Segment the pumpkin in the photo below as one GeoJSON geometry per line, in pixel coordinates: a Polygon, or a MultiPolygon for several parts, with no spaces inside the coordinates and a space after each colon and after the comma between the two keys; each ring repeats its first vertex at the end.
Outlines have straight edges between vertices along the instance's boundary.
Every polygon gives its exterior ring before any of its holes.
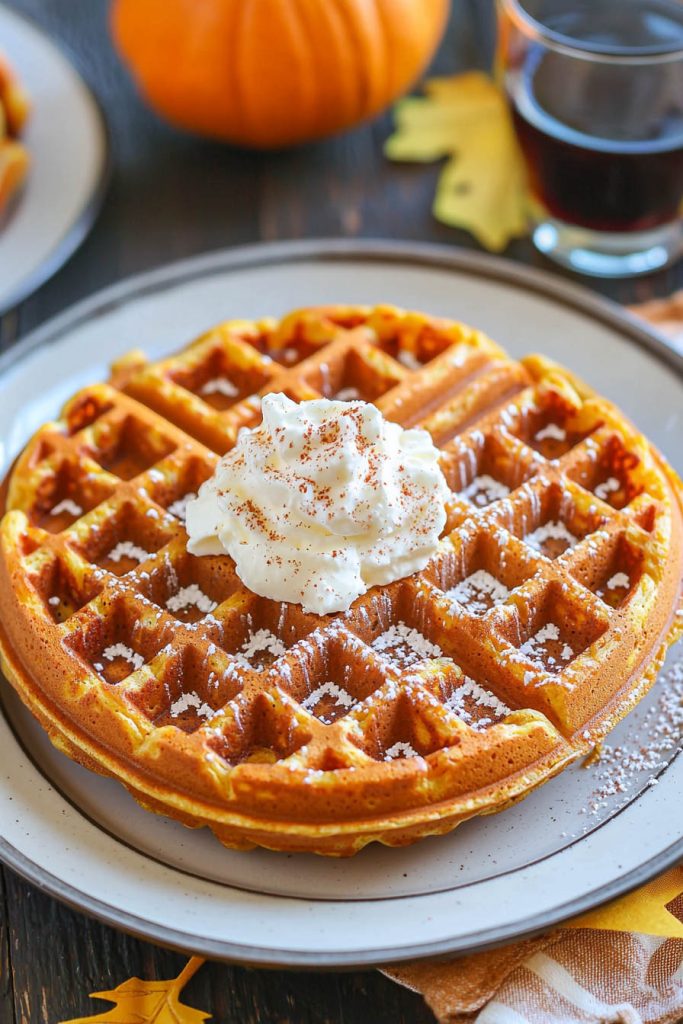
{"type": "Polygon", "coordinates": [[[178,127],[215,138],[257,148],[276,148],[336,133],[378,113],[411,85],[432,55],[443,32],[449,0],[114,0],[110,15],[114,40],[145,98],[156,112],[178,127]]]}

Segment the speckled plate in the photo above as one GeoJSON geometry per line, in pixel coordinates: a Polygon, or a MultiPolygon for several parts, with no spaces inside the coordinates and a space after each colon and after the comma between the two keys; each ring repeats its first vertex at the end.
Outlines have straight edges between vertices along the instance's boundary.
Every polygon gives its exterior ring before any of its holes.
{"type": "MultiPolygon", "coordinates": [[[[476,949],[546,927],[636,886],[683,857],[683,758],[676,758],[681,697],[664,678],[647,699],[613,733],[609,744],[620,743],[621,792],[613,792],[617,768],[609,762],[588,769],[574,766],[504,813],[468,822],[449,836],[426,840],[402,851],[373,846],[349,861],[223,849],[206,831],[193,831],[142,811],[118,784],[82,770],[55,751],[6,685],[1,692],[0,854],[9,865],[56,896],[112,924],[160,942],[219,958],[302,966],[369,965],[476,949]],[[662,713],[675,731],[666,738],[659,725],[662,713]]],[[[566,364],[619,404],[682,471],[683,359],[628,315],[589,292],[509,263],[438,247],[384,243],[312,242],[237,249],[183,262],[117,285],[62,314],[0,359],[0,461],[5,467],[32,431],[78,387],[106,376],[107,363],[132,347],[143,347],[156,356],[176,348],[215,322],[230,316],[256,317],[311,303],[386,301],[462,319],[483,328],[515,355],[538,349],[566,364]]]]}
{"type": "Polygon", "coordinates": [[[37,26],[18,13],[0,4],[0,47],[12,64],[31,97],[32,110],[23,138],[31,157],[31,169],[25,186],[0,219],[0,314],[13,307],[55,273],[81,243],[90,229],[103,197],[109,173],[109,140],[104,116],[93,94],[65,53],[37,26]]]}

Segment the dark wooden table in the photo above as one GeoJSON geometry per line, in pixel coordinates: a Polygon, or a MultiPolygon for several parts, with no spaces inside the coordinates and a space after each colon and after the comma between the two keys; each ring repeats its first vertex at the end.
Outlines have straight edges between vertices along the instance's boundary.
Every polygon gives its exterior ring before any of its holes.
{"type": "MultiPolygon", "coordinates": [[[[418,239],[474,248],[471,237],[438,224],[429,213],[438,168],[389,164],[380,151],[391,126],[389,115],[332,141],[272,155],[251,153],[192,138],[165,126],[143,107],[111,49],[107,33],[105,0],[11,0],[11,6],[35,19],[73,51],[102,101],[111,127],[114,162],[112,182],[99,219],[83,247],[57,275],[17,309],[0,320],[0,343],[3,348],[66,306],[102,286],[170,260],[221,247],[262,240],[340,235],[418,239]]],[[[132,975],[153,978],[174,977],[186,958],[122,934],[67,908],[5,869],[0,874],[0,1024],[50,1024],[107,1008],[88,999],[89,991],[112,988],[132,975]]],[[[319,1024],[327,1022],[419,1023],[434,1020],[419,997],[400,988],[376,972],[336,973],[272,972],[211,964],[200,970],[186,990],[185,1001],[212,1013],[219,1024],[319,1024]]],[[[455,0],[450,27],[433,67],[441,73],[486,64],[492,51],[491,14],[488,0],[455,0]]],[[[632,302],[666,294],[683,284],[683,267],[631,282],[587,282],[618,301],[632,302]]],[[[539,266],[549,266],[526,240],[510,246],[508,257],[539,266]]]]}

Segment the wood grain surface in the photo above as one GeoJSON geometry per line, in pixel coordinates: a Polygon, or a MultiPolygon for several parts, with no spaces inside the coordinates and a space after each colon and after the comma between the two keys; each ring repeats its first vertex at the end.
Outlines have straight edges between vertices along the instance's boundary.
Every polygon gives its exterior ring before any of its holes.
{"type": "MultiPolygon", "coordinates": [[[[429,212],[439,167],[390,164],[382,157],[381,146],[392,125],[388,115],[341,137],[277,154],[256,154],[200,140],[174,131],[144,108],[112,50],[107,31],[106,0],[11,0],[10,6],[34,19],[70,49],[100,98],[110,124],[114,164],[111,184],[101,214],[89,238],[63,269],[17,309],[0,320],[0,347],[6,348],[38,324],[94,290],[132,274],[192,254],[252,241],[337,235],[413,239],[476,247],[467,234],[438,225],[429,212]]],[[[5,869],[0,872],[0,1024],[51,1024],[108,1007],[87,999],[90,991],[112,988],[132,975],[153,978],[174,977],[186,959],[104,926],[60,904],[5,869]]],[[[184,995],[185,1002],[211,1013],[218,1024],[418,1024],[435,1020],[420,997],[398,987],[377,972],[333,973],[281,972],[208,964],[193,978],[184,995]]],[[[490,0],[454,0],[450,26],[432,70],[442,73],[488,64],[494,46],[490,0]]],[[[620,302],[632,303],[667,294],[683,284],[683,267],[679,266],[636,281],[587,283],[620,302]]],[[[520,241],[508,248],[508,257],[561,272],[536,253],[529,241],[520,241]]]]}

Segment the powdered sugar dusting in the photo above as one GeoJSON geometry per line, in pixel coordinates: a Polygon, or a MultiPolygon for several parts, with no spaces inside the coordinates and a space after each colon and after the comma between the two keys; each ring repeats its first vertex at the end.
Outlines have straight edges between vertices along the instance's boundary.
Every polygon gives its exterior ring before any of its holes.
{"type": "Polygon", "coordinates": [[[611,577],[607,582],[606,585],[609,590],[613,590],[618,589],[630,587],[630,580],[628,575],[623,572],[618,572],[611,577]]]}
{"type": "Polygon", "coordinates": [[[233,382],[226,376],[221,376],[206,381],[199,392],[204,395],[220,394],[229,398],[236,398],[239,394],[239,390],[233,382]]]}
{"type": "Polygon", "coordinates": [[[168,512],[183,522],[185,522],[187,505],[190,501],[194,500],[197,496],[196,492],[188,492],[168,506],[168,512]]]}
{"type": "Polygon", "coordinates": [[[176,612],[187,609],[193,606],[197,608],[201,613],[207,614],[213,611],[217,607],[217,603],[203,592],[196,583],[192,583],[187,586],[180,588],[176,594],[170,596],[166,602],[166,608],[172,612],[176,612]]]}
{"type": "Polygon", "coordinates": [[[459,495],[473,505],[480,508],[485,507],[494,502],[505,498],[510,494],[510,490],[506,485],[487,474],[477,476],[459,495]]]}
{"type": "Polygon", "coordinates": [[[50,510],[50,516],[57,516],[66,513],[75,517],[79,517],[83,512],[83,508],[70,498],[64,498],[50,510]]]}
{"type": "Polygon", "coordinates": [[[613,608],[617,608],[625,600],[631,588],[631,580],[629,576],[626,572],[620,571],[615,573],[595,591],[597,596],[613,608]]]}
{"type": "Polygon", "coordinates": [[[485,570],[481,569],[475,572],[444,593],[445,597],[456,601],[465,607],[468,612],[477,615],[482,615],[492,607],[506,600],[510,592],[506,586],[485,570]]]}
{"type": "Polygon", "coordinates": [[[574,657],[574,652],[570,645],[563,643],[560,648],[560,629],[556,624],[549,622],[542,627],[519,648],[521,654],[529,658],[536,663],[552,669],[560,668],[574,657]]]}
{"type": "Polygon", "coordinates": [[[415,371],[421,369],[423,364],[419,360],[413,352],[407,349],[399,349],[397,356],[398,361],[407,369],[415,371]]]}
{"type": "Polygon", "coordinates": [[[619,491],[621,487],[620,481],[614,477],[610,477],[595,487],[594,492],[595,495],[602,500],[608,500],[610,494],[619,491]]]}
{"type": "Polygon", "coordinates": [[[195,690],[187,693],[182,693],[177,700],[172,703],[170,707],[170,716],[177,717],[183,714],[192,708],[196,710],[197,715],[208,720],[213,717],[216,713],[207,703],[203,702],[195,690]]]}
{"type": "Polygon", "coordinates": [[[683,657],[657,681],[658,698],[645,714],[639,733],[649,738],[632,749],[627,742],[613,746],[604,742],[601,748],[600,756],[593,769],[596,773],[596,786],[586,806],[581,812],[590,816],[598,816],[607,807],[616,804],[614,810],[629,802],[631,790],[637,785],[642,785],[644,774],[650,774],[646,784],[653,785],[658,781],[655,777],[670,761],[672,756],[683,748],[683,657]]]}
{"type": "MultiPolygon", "coordinates": [[[[314,709],[322,702],[328,707],[348,710],[355,706],[357,701],[346,689],[331,681],[326,681],[310,693],[302,702],[302,707],[306,710],[315,713],[314,709]]],[[[330,724],[334,716],[324,712],[317,715],[323,723],[330,724]]]]}
{"type": "Polygon", "coordinates": [[[112,662],[118,658],[122,658],[131,665],[134,671],[139,670],[145,663],[143,656],[132,649],[123,643],[121,642],[109,646],[102,651],[102,655],[107,661],[112,662]]]}
{"type": "Polygon", "coordinates": [[[120,541],[108,554],[108,559],[113,562],[119,563],[124,557],[140,563],[150,557],[150,553],[138,545],[131,541],[120,541]]]}
{"type": "Polygon", "coordinates": [[[534,439],[537,441],[542,441],[548,439],[559,441],[566,441],[566,431],[558,425],[551,422],[537,432],[534,439]]]}
{"type": "Polygon", "coordinates": [[[334,399],[338,401],[348,401],[361,400],[361,393],[357,388],[349,386],[341,389],[334,395],[334,399]]]}
{"type": "Polygon", "coordinates": [[[285,654],[286,648],[284,644],[276,635],[265,627],[254,632],[250,631],[249,635],[237,652],[232,655],[237,662],[245,668],[252,668],[259,672],[274,660],[285,654]]]}
{"type": "Polygon", "coordinates": [[[483,730],[495,720],[501,720],[511,713],[510,708],[501,701],[496,695],[482,687],[475,681],[466,675],[461,684],[451,694],[444,705],[456,714],[474,729],[483,730]],[[473,705],[483,707],[491,710],[492,714],[485,717],[477,717],[472,713],[473,705]]]}
{"type": "Polygon", "coordinates": [[[564,522],[557,520],[551,520],[525,536],[525,543],[542,554],[546,554],[548,541],[565,542],[559,553],[572,547],[576,544],[578,539],[568,528],[564,522]]]}
{"type": "Polygon", "coordinates": [[[407,666],[415,664],[427,659],[443,657],[443,653],[440,648],[429,640],[417,630],[408,626],[403,621],[390,627],[370,644],[373,650],[401,666],[407,666]]]}
{"type": "Polygon", "coordinates": [[[406,741],[398,741],[385,751],[384,760],[389,761],[399,758],[408,758],[420,756],[411,744],[406,741]]]}

